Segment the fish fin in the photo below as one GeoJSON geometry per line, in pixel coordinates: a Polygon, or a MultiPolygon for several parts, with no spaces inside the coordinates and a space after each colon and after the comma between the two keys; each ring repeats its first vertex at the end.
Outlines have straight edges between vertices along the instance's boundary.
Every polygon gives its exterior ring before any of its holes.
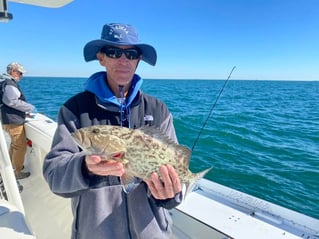
{"type": "Polygon", "coordinates": [[[125,185],[122,185],[123,191],[127,194],[134,190],[138,185],[138,183],[137,185],[134,181],[130,183],[125,185]]]}
{"type": "Polygon", "coordinates": [[[130,184],[133,180],[134,182],[134,176],[130,174],[126,173],[124,173],[121,177],[121,183],[124,185],[130,184]]]}
{"type": "Polygon", "coordinates": [[[193,177],[187,182],[185,183],[186,189],[185,196],[182,198],[184,199],[186,198],[188,194],[189,194],[194,190],[196,186],[198,181],[206,175],[212,168],[212,167],[209,168],[204,170],[198,173],[195,173],[193,177]]]}
{"type": "Polygon", "coordinates": [[[121,178],[120,177],[123,190],[125,193],[129,193],[134,190],[139,183],[139,179],[138,181],[137,178],[132,175],[126,173],[124,174],[123,174],[121,178]]]}
{"type": "Polygon", "coordinates": [[[143,133],[149,136],[150,136],[155,139],[159,140],[168,145],[171,144],[176,144],[174,145],[178,144],[171,139],[164,133],[158,128],[157,127],[149,126],[145,125],[147,126],[141,126],[143,127],[136,129],[139,130],[143,133]]]}
{"type": "Polygon", "coordinates": [[[155,127],[149,126],[142,126],[142,127],[137,130],[139,130],[145,134],[161,141],[165,144],[169,146],[173,147],[176,149],[177,155],[176,157],[181,159],[183,164],[187,170],[189,167],[189,161],[191,157],[192,152],[191,149],[183,145],[181,145],[177,143],[171,139],[165,134],[159,130],[160,129],[155,127]]]}
{"type": "Polygon", "coordinates": [[[143,126],[137,129],[148,135],[153,137],[159,135],[165,136],[168,137],[162,132],[161,132],[159,128],[152,126],[144,125],[146,126],[143,126]]]}

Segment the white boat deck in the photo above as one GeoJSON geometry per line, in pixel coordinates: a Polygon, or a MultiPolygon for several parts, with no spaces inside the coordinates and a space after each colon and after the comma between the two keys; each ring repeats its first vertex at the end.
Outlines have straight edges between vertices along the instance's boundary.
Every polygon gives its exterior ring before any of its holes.
{"type": "Polygon", "coordinates": [[[35,174],[34,170],[30,170],[32,174],[29,179],[20,180],[21,184],[25,187],[21,195],[25,210],[26,220],[31,223],[31,227],[37,238],[41,239],[66,238],[71,238],[72,213],[70,205],[70,199],[63,198],[55,195],[50,190],[42,175],[35,174]]]}
{"type": "MultiPolygon", "coordinates": [[[[213,200],[204,193],[198,192],[190,194],[183,204],[178,207],[179,212],[188,215],[197,220],[206,224],[206,230],[211,227],[211,231],[219,231],[225,234],[223,238],[247,238],[270,239],[292,239],[309,238],[302,236],[306,234],[302,230],[299,231],[288,226],[284,230],[284,225],[282,221],[269,219],[271,223],[260,219],[240,210],[230,207],[224,198],[222,202],[213,200]]],[[[192,227],[185,224],[180,227],[184,230],[192,227]]],[[[194,231],[191,238],[195,238],[199,231],[194,231]]],[[[211,238],[208,233],[207,237],[199,237],[202,238],[211,238]]]]}

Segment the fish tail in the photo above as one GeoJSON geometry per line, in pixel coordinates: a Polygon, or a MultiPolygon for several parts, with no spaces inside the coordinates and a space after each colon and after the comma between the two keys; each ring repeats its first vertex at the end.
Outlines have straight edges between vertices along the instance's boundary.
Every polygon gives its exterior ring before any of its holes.
{"type": "Polygon", "coordinates": [[[185,182],[186,186],[186,192],[184,198],[183,196],[184,200],[187,196],[189,194],[193,191],[196,186],[198,181],[206,175],[212,168],[208,168],[208,169],[202,171],[198,173],[195,173],[190,179],[186,184],[185,182]]]}

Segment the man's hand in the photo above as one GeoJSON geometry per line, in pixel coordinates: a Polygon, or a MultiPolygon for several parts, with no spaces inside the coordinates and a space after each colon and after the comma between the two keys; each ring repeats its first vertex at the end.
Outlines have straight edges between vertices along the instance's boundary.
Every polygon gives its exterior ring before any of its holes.
{"type": "Polygon", "coordinates": [[[115,160],[102,160],[101,156],[95,155],[90,155],[86,156],[85,161],[87,167],[90,173],[91,173],[102,176],[108,176],[110,175],[115,176],[119,176],[119,177],[123,175],[125,170],[122,163],[114,161],[115,160]]]}
{"type": "Polygon", "coordinates": [[[154,198],[162,200],[173,198],[174,198],[177,193],[181,192],[181,185],[180,180],[174,168],[170,165],[162,165],[160,168],[161,179],[160,179],[158,174],[154,172],[151,176],[151,179],[144,180],[148,186],[154,198]]]}

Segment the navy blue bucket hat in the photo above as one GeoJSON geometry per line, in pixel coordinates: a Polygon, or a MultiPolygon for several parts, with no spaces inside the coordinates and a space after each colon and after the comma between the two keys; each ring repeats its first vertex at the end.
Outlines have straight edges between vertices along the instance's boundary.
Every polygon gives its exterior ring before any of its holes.
{"type": "Polygon", "coordinates": [[[84,57],[85,61],[97,60],[96,54],[105,46],[134,46],[140,49],[142,53],[142,59],[149,64],[155,66],[157,58],[156,50],[152,46],[147,44],[141,43],[138,37],[138,34],[134,27],[128,24],[112,23],[111,24],[107,24],[103,27],[101,35],[101,39],[91,41],[86,44],[84,48],[84,57]]]}

